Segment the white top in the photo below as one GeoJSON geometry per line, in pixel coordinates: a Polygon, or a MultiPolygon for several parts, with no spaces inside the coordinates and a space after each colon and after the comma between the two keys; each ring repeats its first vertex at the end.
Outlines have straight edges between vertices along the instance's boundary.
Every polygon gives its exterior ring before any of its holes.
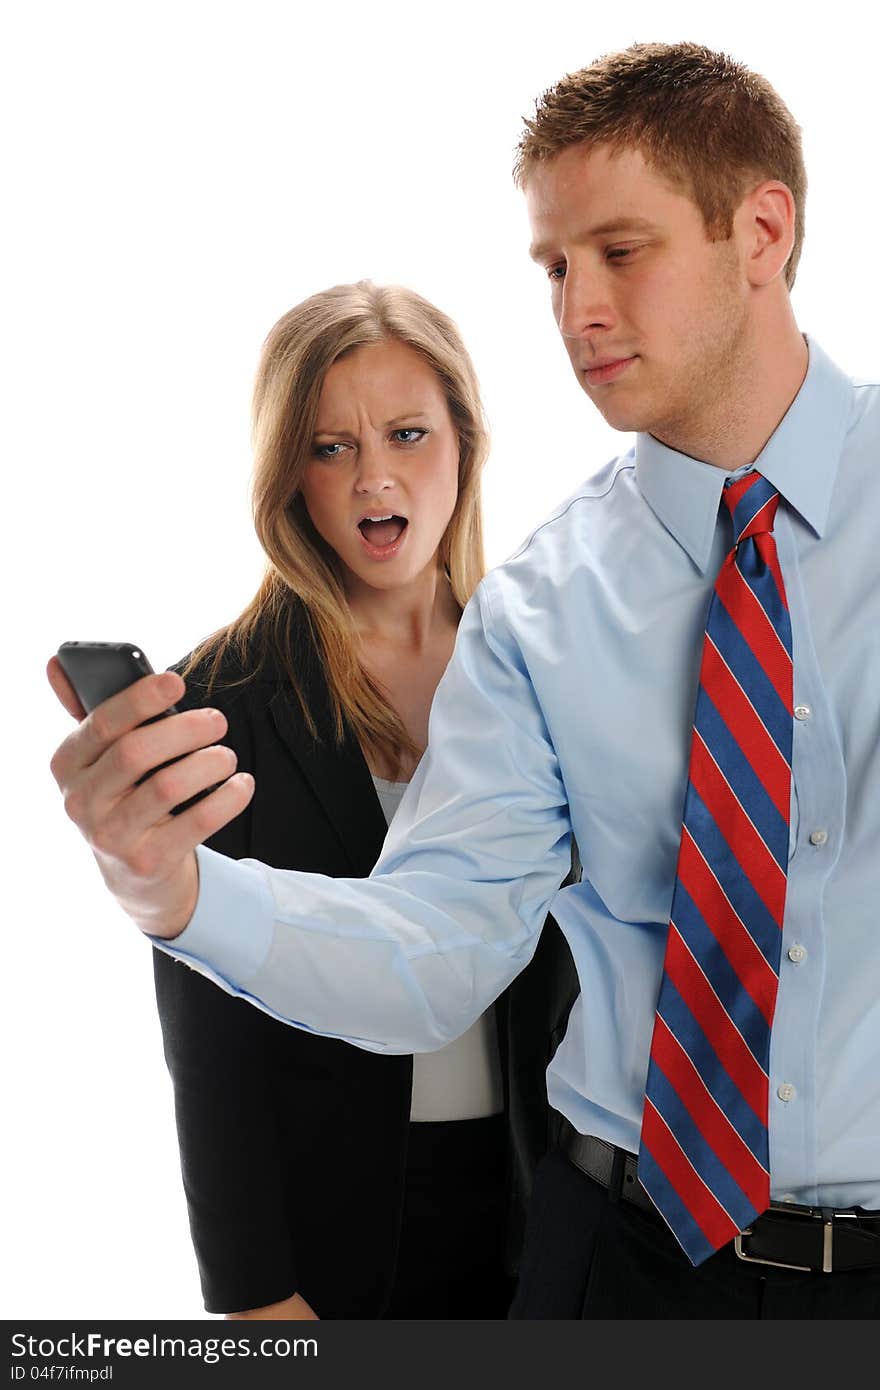
{"type": "MultiPolygon", "coordinates": [[[[410,1119],[415,1122],[459,1120],[484,1117],[499,1113],[503,1107],[503,1091],[494,1006],[490,1006],[464,1034],[437,1051],[415,1054],[413,1058],[413,1081],[410,1119]]],[[[408,783],[388,781],[373,775],[373,781],[386,821],[390,825],[408,783]]]]}

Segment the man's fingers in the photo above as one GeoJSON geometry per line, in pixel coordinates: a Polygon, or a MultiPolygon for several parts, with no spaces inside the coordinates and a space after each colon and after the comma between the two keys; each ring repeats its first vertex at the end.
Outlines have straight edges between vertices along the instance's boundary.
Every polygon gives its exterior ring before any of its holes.
{"type": "Polygon", "coordinates": [[[184,682],[175,672],[164,673],[142,677],[122,691],[104,701],[91,712],[82,730],[82,745],[95,755],[88,760],[93,761],[125,734],[145,722],[165,713],[185,691],[184,682]]]}
{"type": "Polygon", "coordinates": [[[111,745],[139,725],[164,713],[185,690],[184,682],[176,673],[170,672],[145,676],[99,705],[89,715],[78,715],[68,701],[77,699],[60,666],[53,665],[54,658],[47,666],[47,674],[57,696],[69,711],[82,720],[79,726],[58,748],[50,764],[55,779],[62,788],[68,785],[74,775],[94,764],[111,745]]]}
{"type": "MultiPolygon", "coordinates": [[[[100,786],[101,796],[112,801],[132,788],[149,773],[174,759],[182,758],[212,744],[223,736],[227,728],[225,716],[218,710],[200,709],[176,714],[130,731],[115,741],[84,775],[83,787],[100,786]]],[[[186,766],[185,762],[174,766],[174,772],[186,766]]],[[[162,778],[169,780],[164,771],[153,776],[162,778]]]]}
{"type": "Polygon", "coordinates": [[[251,774],[241,772],[230,777],[222,786],[188,810],[158,826],[149,837],[149,843],[143,846],[144,862],[138,866],[138,872],[145,872],[148,877],[161,870],[162,865],[176,863],[241,813],[248,805],[254,793],[255,783],[251,774]]]}
{"type": "Polygon", "coordinates": [[[47,664],[46,673],[50,684],[55,694],[68,713],[80,721],[86,717],[86,713],[66,675],[57,656],[52,656],[47,664]]]}
{"type": "MultiPolygon", "coordinates": [[[[193,796],[230,777],[237,766],[237,757],[233,751],[220,744],[199,749],[157,771],[122,797],[110,796],[99,804],[95,792],[91,793],[91,804],[100,828],[93,836],[93,849],[125,859],[129,846],[140,844],[165,822],[173,809],[193,796]]],[[[101,781],[101,795],[106,795],[106,774],[101,781]]],[[[96,776],[98,770],[91,770],[85,777],[96,776]]],[[[113,757],[113,749],[105,758],[113,757]]]]}
{"type": "Polygon", "coordinates": [[[244,810],[253,796],[254,782],[250,774],[234,774],[237,760],[234,752],[217,744],[228,726],[221,711],[198,709],[163,717],[186,690],[182,679],[172,672],[148,675],[86,714],[56,657],[47,663],[47,677],[58,699],[80,723],[57,750],[50,764],[53,774],[64,796],[66,810],[93,850],[106,884],[143,931],[171,938],[183,930],[192,913],[198,893],[198,875],[194,849],[244,810]],[[170,814],[176,807],[218,783],[217,789],[177,815],[170,814]]]}

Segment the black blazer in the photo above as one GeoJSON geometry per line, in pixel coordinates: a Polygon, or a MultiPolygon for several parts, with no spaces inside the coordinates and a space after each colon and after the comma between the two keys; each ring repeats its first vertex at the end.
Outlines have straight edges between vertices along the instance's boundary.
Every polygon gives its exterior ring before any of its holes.
{"type": "MultiPolygon", "coordinates": [[[[206,1309],[216,1313],[262,1306],[300,1292],[324,1318],[379,1318],[392,1286],[405,1171],[412,1073],[412,1057],[375,1054],[285,1025],[244,1001],[233,997],[158,949],[154,953],[156,994],[167,1062],[173,1083],[183,1179],[206,1309]]],[[[368,876],[379,854],[387,828],[366,762],[350,730],[341,749],[333,739],[327,689],[307,624],[301,617],[294,624],[294,657],[321,735],[318,741],[308,735],[295,694],[272,657],[257,678],[240,687],[228,685],[242,669],[230,658],[208,699],[198,674],[189,680],[179,709],[208,704],[222,709],[229,723],[225,741],[238,754],[238,768],[254,773],[257,788],[248,809],[206,843],[221,854],[334,876],[368,876]]],[[[515,1269],[534,1166],[550,1139],[544,1072],[565,1026],[578,986],[569,950],[556,924],[548,918],[533,962],[496,1002],[510,1141],[510,1269],[515,1269]]]]}

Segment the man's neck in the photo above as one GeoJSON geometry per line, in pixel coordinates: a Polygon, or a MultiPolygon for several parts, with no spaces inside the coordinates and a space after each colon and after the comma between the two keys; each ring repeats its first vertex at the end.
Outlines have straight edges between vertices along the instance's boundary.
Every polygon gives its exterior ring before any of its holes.
{"type": "Polygon", "coordinates": [[[789,305],[788,315],[774,325],[756,323],[740,359],[724,387],[719,387],[715,409],[702,420],[674,423],[653,433],[660,442],[679,452],[729,472],[754,462],[758,457],[784,417],[801,388],[809,365],[809,355],[806,341],[798,329],[789,305]]]}

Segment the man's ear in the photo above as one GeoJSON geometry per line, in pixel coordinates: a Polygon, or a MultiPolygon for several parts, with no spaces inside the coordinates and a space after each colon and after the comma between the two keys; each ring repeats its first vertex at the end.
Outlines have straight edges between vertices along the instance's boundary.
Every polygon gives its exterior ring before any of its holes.
{"type": "Polygon", "coordinates": [[[767,180],[756,186],[743,200],[734,217],[737,236],[743,251],[743,262],[748,281],[757,288],[768,284],[783,273],[794,243],[796,218],[795,201],[790,189],[783,182],[767,180]]]}

